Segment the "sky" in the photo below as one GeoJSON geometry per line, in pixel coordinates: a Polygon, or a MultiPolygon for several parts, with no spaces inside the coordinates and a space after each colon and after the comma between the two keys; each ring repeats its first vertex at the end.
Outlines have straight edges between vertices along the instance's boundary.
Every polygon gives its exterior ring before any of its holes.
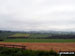
{"type": "Polygon", "coordinates": [[[32,31],[47,30],[47,31],[50,30],[65,31],[75,31],[75,0],[0,0],[0,30],[5,30],[20,31],[32,31]]]}

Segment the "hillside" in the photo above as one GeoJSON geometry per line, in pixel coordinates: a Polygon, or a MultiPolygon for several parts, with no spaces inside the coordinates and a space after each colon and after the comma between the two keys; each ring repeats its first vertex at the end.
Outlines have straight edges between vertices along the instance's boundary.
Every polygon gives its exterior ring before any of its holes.
{"type": "Polygon", "coordinates": [[[29,39],[75,39],[75,33],[74,32],[53,32],[51,31],[51,32],[36,32],[34,31],[34,32],[17,32],[17,31],[2,31],[2,30],[0,30],[0,39],[7,39],[8,36],[18,36],[19,37],[19,36],[25,36],[25,35],[29,37],[29,39]],[[29,36],[28,35],[29,35],[29,36]]]}

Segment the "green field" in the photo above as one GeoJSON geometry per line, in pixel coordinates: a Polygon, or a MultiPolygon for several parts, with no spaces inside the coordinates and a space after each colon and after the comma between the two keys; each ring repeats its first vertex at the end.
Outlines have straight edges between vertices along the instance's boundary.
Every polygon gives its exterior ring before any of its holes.
{"type": "Polygon", "coordinates": [[[75,42],[75,39],[8,39],[4,41],[1,42],[75,42]]]}

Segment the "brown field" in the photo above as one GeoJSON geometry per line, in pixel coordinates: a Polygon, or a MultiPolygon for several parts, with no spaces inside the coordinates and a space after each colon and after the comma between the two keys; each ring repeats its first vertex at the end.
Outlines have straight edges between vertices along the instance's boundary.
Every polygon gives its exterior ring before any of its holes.
{"type": "Polygon", "coordinates": [[[21,43],[9,42],[0,42],[0,44],[11,44],[18,45],[22,45],[26,46],[26,49],[35,50],[41,50],[48,51],[52,49],[56,51],[57,52],[61,51],[59,50],[64,51],[75,51],[75,43],[21,43]]]}

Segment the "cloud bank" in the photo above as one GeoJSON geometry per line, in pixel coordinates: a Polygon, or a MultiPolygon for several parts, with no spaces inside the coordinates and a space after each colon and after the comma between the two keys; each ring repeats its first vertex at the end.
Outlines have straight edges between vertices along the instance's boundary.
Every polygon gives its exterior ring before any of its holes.
{"type": "Polygon", "coordinates": [[[75,31],[75,0],[0,0],[0,29],[3,30],[9,30],[22,31],[26,31],[41,30],[60,30],[58,31],[62,30],[61,31],[65,30],[70,31],[68,30],[73,31],[75,31]]]}

